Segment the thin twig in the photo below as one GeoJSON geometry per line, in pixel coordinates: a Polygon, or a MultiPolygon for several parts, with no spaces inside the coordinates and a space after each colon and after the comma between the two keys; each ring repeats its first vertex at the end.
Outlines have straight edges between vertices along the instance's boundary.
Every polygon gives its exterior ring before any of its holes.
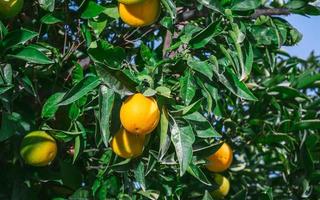
{"type": "Polygon", "coordinates": [[[172,38],[172,33],[168,30],[167,30],[164,43],[163,48],[163,58],[165,58],[167,53],[167,49],[170,47],[172,38]]]}

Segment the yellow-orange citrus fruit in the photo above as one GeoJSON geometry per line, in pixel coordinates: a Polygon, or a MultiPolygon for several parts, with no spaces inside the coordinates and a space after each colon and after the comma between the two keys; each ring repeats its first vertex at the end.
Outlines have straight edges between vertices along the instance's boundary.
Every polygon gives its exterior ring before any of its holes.
{"type": "Polygon", "coordinates": [[[11,18],[15,16],[19,13],[20,13],[23,7],[24,1],[25,0],[0,0],[0,18],[11,18]]]}
{"type": "Polygon", "coordinates": [[[139,93],[133,95],[126,99],[126,100],[122,105],[120,111],[120,119],[123,126],[127,131],[134,134],[145,135],[150,133],[157,127],[160,117],[160,112],[157,103],[155,99],[151,97],[146,97],[139,93]]]}
{"type": "Polygon", "coordinates": [[[230,188],[230,184],[229,180],[225,177],[219,174],[215,174],[214,176],[214,180],[219,186],[219,188],[211,192],[212,197],[214,197],[216,199],[222,199],[228,195],[230,188]]]}
{"type": "Polygon", "coordinates": [[[144,2],[145,1],[147,0],[118,0],[119,3],[124,3],[122,4],[130,5],[144,2]]]}
{"type": "Polygon", "coordinates": [[[154,23],[158,18],[160,14],[160,0],[146,0],[140,3],[127,5],[123,3],[119,3],[119,13],[122,20],[127,24],[134,27],[140,27],[150,25],[154,23]]]}
{"type": "Polygon", "coordinates": [[[114,153],[123,158],[131,158],[136,157],[142,154],[145,140],[145,136],[143,135],[138,135],[130,133],[122,127],[116,134],[113,138],[111,142],[111,147],[114,153]]]}
{"type": "Polygon", "coordinates": [[[45,132],[43,131],[35,131],[28,134],[23,138],[22,143],[20,149],[20,154],[23,159],[25,163],[33,166],[45,166],[49,164],[53,161],[56,156],[57,152],[57,145],[55,139],[45,132]]]}
{"type": "Polygon", "coordinates": [[[228,169],[230,166],[232,162],[233,158],[233,152],[231,148],[227,143],[223,143],[221,147],[213,154],[207,158],[208,162],[207,161],[206,167],[207,169],[213,172],[222,172],[228,169]]]}

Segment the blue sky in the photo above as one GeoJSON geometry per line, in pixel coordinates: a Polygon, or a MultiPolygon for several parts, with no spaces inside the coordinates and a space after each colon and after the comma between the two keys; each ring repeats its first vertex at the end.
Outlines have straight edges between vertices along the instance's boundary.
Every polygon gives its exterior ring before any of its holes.
{"type": "Polygon", "coordinates": [[[312,17],[309,18],[304,16],[296,15],[292,15],[288,17],[287,16],[287,20],[296,28],[303,34],[303,38],[301,42],[297,45],[292,47],[285,47],[284,49],[290,53],[292,55],[294,55],[303,58],[307,58],[310,53],[314,50],[316,54],[316,55],[320,55],[320,16],[312,17]]]}

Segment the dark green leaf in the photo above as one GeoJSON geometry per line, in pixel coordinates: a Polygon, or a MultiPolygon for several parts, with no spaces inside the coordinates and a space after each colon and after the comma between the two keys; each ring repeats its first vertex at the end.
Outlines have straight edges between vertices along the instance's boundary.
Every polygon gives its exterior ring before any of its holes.
{"type": "Polygon", "coordinates": [[[107,148],[108,146],[108,145],[110,134],[110,120],[111,114],[113,107],[115,96],[115,95],[114,91],[103,85],[101,87],[100,85],[99,102],[99,118],[100,130],[102,137],[104,143],[107,148]]]}
{"type": "Polygon", "coordinates": [[[78,100],[89,93],[100,84],[100,80],[93,76],[88,76],[73,87],[70,91],[65,94],[59,105],[67,105],[72,103],[78,100]]]}

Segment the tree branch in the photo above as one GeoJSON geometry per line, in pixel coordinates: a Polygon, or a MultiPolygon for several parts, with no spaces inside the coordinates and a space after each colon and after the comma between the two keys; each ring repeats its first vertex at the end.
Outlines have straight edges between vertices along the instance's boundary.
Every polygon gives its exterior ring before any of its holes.
{"type": "Polygon", "coordinates": [[[291,14],[289,10],[290,9],[284,8],[273,8],[271,9],[266,8],[262,9],[256,9],[254,13],[251,16],[251,18],[258,18],[258,17],[263,15],[266,16],[280,15],[284,15],[286,16],[291,14]]]}
{"type": "MultiPolygon", "coordinates": [[[[286,15],[286,16],[291,14],[288,8],[262,8],[260,9],[256,9],[254,13],[250,16],[249,17],[253,19],[258,18],[258,17],[263,15],[267,16],[280,15],[286,15]]],[[[178,15],[178,20],[179,22],[184,21],[186,21],[194,19],[201,17],[207,17],[212,11],[207,8],[204,8],[201,12],[197,10],[191,10],[183,12],[178,15]]]]}
{"type": "Polygon", "coordinates": [[[172,33],[168,30],[167,30],[164,43],[163,48],[163,53],[162,51],[163,55],[163,58],[165,58],[167,54],[167,49],[170,47],[172,38],[172,33]]]}

